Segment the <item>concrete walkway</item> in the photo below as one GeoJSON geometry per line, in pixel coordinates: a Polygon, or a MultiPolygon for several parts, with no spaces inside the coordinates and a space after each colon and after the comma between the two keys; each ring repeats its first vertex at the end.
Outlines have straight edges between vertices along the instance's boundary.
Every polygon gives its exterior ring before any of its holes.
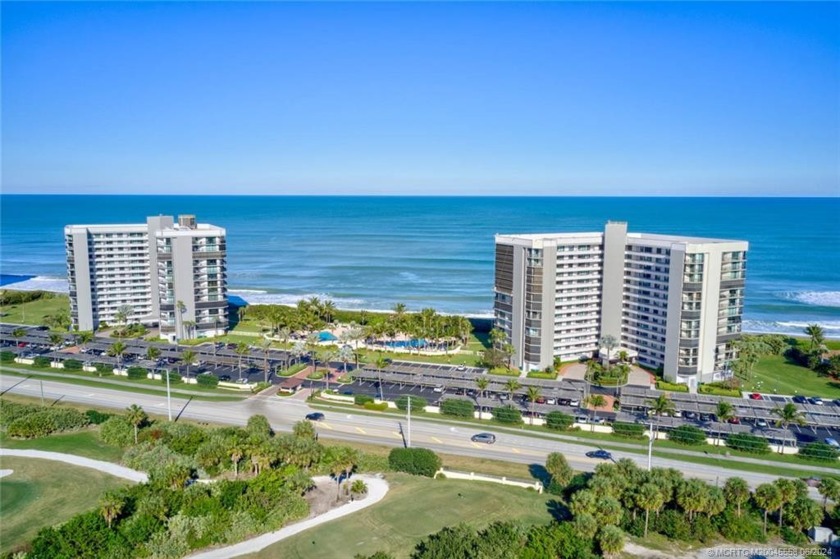
{"type": "Polygon", "coordinates": [[[78,466],[95,469],[114,476],[140,483],[144,483],[148,481],[147,474],[108,462],[96,460],[74,455],[68,454],[35,450],[19,449],[10,449],[0,448],[0,458],[5,456],[31,458],[58,461],[78,466]]]}
{"type": "MultiPolygon", "coordinates": [[[[187,556],[188,559],[225,559],[258,552],[272,544],[316,526],[361,510],[378,502],[383,499],[389,488],[388,484],[384,479],[371,476],[358,475],[352,477],[351,480],[362,479],[368,485],[368,493],[363,499],[350,502],[317,516],[284,527],[277,531],[266,534],[229,546],[202,552],[187,556]]],[[[313,478],[316,482],[331,479],[326,476],[313,478]]]]}

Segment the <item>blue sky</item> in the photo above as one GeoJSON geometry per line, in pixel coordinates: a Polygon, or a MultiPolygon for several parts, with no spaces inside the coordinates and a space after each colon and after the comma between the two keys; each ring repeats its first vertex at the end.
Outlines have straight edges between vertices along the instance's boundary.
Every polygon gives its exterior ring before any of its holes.
{"type": "Polygon", "coordinates": [[[705,195],[832,196],[840,195],[840,3],[345,3],[26,3],[2,2],[2,192],[316,194],[705,195]]]}

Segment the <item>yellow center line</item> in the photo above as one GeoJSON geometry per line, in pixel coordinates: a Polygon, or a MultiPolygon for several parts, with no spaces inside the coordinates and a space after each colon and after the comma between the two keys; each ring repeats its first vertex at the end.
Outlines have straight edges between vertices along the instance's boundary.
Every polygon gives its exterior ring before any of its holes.
{"type": "Polygon", "coordinates": [[[442,442],[439,438],[432,436],[434,437],[431,437],[432,440],[437,443],[442,444],[442,442]]]}
{"type": "Polygon", "coordinates": [[[517,448],[512,448],[512,451],[515,453],[519,454],[521,453],[520,450],[516,449],[517,448]]]}
{"type": "Polygon", "coordinates": [[[392,432],[393,435],[398,438],[402,439],[402,435],[398,432],[392,432]]]}
{"type": "Polygon", "coordinates": [[[476,448],[482,448],[487,446],[489,445],[480,445],[474,442],[470,443],[476,448]]]}
{"type": "Polygon", "coordinates": [[[362,428],[358,427],[356,427],[356,429],[359,433],[363,434],[367,434],[366,433],[362,428]]]}

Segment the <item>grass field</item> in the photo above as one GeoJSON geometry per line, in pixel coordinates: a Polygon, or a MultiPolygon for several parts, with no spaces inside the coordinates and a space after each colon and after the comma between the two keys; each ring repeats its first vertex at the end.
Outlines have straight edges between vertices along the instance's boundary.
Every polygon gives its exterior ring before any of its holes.
{"type": "Polygon", "coordinates": [[[450,480],[433,480],[401,474],[387,475],[390,490],[382,502],[349,516],[312,529],[271,546],[259,553],[247,557],[266,559],[280,557],[287,559],[320,557],[349,558],[358,553],[368,555],[381,550],[400,558],[406,558],[422,538],[445,527],[464,522],[474,526],[484,526],[494,521],[515,519],[526,524],[548,523],[552,518],[548,505],[555,497],[518,488],[488,483],[450,480]]]}
{"type": "Polygon", "coordinates": [[[10,438],[0,432],[0,447],[12,449],[32,449],[78,455],[98,460],[119,463],[123,453],[121,449],[106,444],[100,440],[97,434],[97,428],[92,427],[87,430],[73,433],[59,434],[33,439],[18,440],[10,438]]]}
{"type": "Polygon", "coordinates": [[[41,528],[65,521],[75,514],[88,510],[96,506],[100,497],[104,492],[124,485],[128,482],[97,471],[52,461],[11,457],[3,457],[2,468],[14,470],[13,474],[0,479],[0,523],[2,530],[0,541],[0,553],[5,553],[33,538],[41,528]]]}
{"type": "Polygon", "coordinates": [[[44,317],[55,314],[59,311],[64,310],[69,312],[70,308],[68,295],[56,294],[54,297],[44,298],[22,304],[0,306],[0,321],[17,324],[23,324],[40,325],[44,324],[44,317]]]}
{"type": "Polygon", "coordinates": [[[821,376],[807,368],[788,363],[783,356],[768,356],[760,359],[753,371],[751,381],[745,384],[744,389],[750,391],[758,391],[766,393],[774,393],[790,395],[801,394],[811,396],[819,396],[832,399],[840,397],[840,383],[827,377],[821,376]]]}

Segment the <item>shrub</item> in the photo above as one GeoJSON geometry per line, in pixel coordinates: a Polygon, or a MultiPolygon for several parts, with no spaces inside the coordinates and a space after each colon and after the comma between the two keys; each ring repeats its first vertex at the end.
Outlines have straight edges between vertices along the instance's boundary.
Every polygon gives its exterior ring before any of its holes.
{"type": "MultiPolygon", "coordinates": [[[[169,377],[169,384],[178,384],[183,382],[183,379],[180,374],[176,371],[165,371],[161,373],[161,382],[165,384],[167,379],[167,374],[169,377]]],[[[131,374],[129,369],[129,375],[131,374]]],[[[197,378],[201,376],[199,374],[197,378]]]]}
{"type": "Polygon", "coordinates": [[[546,424],[548,428],[556,430],[566,430],[570,428],[574,421],[573,416],[557,411],[552,411],[547,414],[546,419],[546,424]]]}
{"type": "Polygon", "coordinates": [[[417,412],[422,412],[427,404],[427,400],[421,397],[405,395],[397,398],[396,403],[397,408],[404,411],[407,410],[409,398],[411,399],[411,405],[412,413],[417,412]]]}
{"type": "Polygon", "coordinates": [[[25,416],[43,410],[40,406],[18,403],[14,402],[2,401],[2,405],[0,405],[0,425],[6,427],[15,420],[25,416]]]}
{"type": "Polygon", "coordinates": [[[740,390],[729,387],[720,383],[703,384],[698,388],[698,392],[702,394],[709,394],[721,396],[735,397],[737,398],[742,396],[740,390]]]}
{"type": "Polygon", "coordinates": [[[435,473],[442,465],[441,459],[432,451],[428,449],[418,448],[393,448],[389,455],[389,465],[392,470],[408,473],[414,475],[420,475],[428,477],[433,477],[435,473]]]}
{"type": "Polygon", "coordinates": [[[13,362],[15,358],[15,354],[13,352],[7,351],[4,351],[0,352],[0,362],[6,363],[11,362],[13,362]]]}
{"type": "Polygon", "coordinates": [[[17,438],[33,438],[48,435],[55,432],[66,431],[80,428],[89,424],[89,420],[86,415],[74,409],[68,408],[50,408],[34,412],[18,418],[9,424],[7,430],[8,435],[17,438]]]}
{"type": "Polygon", "coordinates": [[[739,518],[732,508],[727,508],[724,512],[714,518],[714,523],[721,534],[728,540],[732,542],[764,542],[765,540],[761,523],[756,521],[753,515],[743,512],[739,518]]]}
{"type": "Polygon", "coordinates": [[[612,424],[614,434],[621,437],[633,439],[640,439],[644,438],[645,425],[641,424],[624,422],[616,422],[612,424]]]}
{"type": "Polygon", "coordinates": [[[372,401],[365,403],[363,407],[367,410],[376,411],[383,411],[388,409],[388,404],[385,402],[376,403],[372,401]]]}
{"type": "Polygon", "coordinates": [[[36,356],[33,361],[33,365],[40,368],[46,368],[50,366],[51,360],[49,357],[41,356],[36,356]]]}
{"type": "Polygon", "coordinates": [[[97,371],[100,376],[107,375],[112,375],[114,367],[112,364],[102,363],[97,363],[94,365],[97,371]]]}
{"type": "Polygon", "coordinates": [[[678,392],[688,392],[689,390],[687,384],[670,383],[659,379],[656,383],[656,387],[658,390],[678,392]]]}
{"type": "Polygon", "coordinates": [[[447,399],[442,402],[440,409],[442,414],[458,417],[470,418],[474,417],[474,405],[472,401],[464,399],[447,399]]]}
{"type": "Polygon", "coordinates": [[[366,403],[370,403],[374,402],[374,397],[364,394],[355,394],[354,397],[354,405],[364,406],[366,403]]]}
{"type": "Polygon", "coordinates": [[[127,369],[127,375],[129,379],[146,379],[148,372],[145,368],[137,366],[132,366],[127,369]]]}
{"type": "Polygon", "coordinates": [[[706,434],[700,429],[691,425],[682,425],[669,431],[668,436],[669,439],[679,444],[688,445],[701,445],[706,443],[706,434]]]}
{"type": "Polygon", "coordinates": [[[100,412],[99,410],[90,409],[85,411],[85,415],[90,423],[90,424],[99,425],[103,423],[107,420],[112,417],[112,414],[100,412]]]}
{"type": "Polygon", "coordinates": [[[197,384],[206,387],[217,387],[219,383],[219,379],[217,376],[210,374],[201,374],[196,377],[197,381],[197,384]]]}
{"type": "Polygon", "coordinates": [[[113,416],[100,425],[99,437],[106,443],[110,445],[125,448],[134,443],[134,434],[133,427],[124,416],[113,416]]]}
{"type": "Polygon", "coordinates": [[[74,359],[68,359],[63,362],[64,368],[66,370],[77,371],[83,369],[83,364],[81,361],[74,359]]]}
{"type": "Polygon", "coordinates": [[[658,517],[651,515],[650,521],[654,530],[666,536],[671,539],[681,541],[690,541],[693,539],[692,532],[692,528],[686,517],[682,513],[672,509],[668,509],[659,514],[658,517]]]}
{"type": "Polygon", "coordinates": [[[730,435],[726,438],[726,445],[731,449],[757,454],[765,454],[770,452],[769,444],[766,438],[751,435],[738,433],[730,435]]]}
{"type": "Polygon", "coordinates": [[[808,537],[802,532],[787,526],[783,526],[780,533],[783,540],[788,544],[801,547],[807,546],[810,542],[808,537]]]}
{"type": "Polygon", "coordinates": [[[509,405],[493,409],[492,413],[495,420],[501,423],[514,424],[522,423],[522,416],[520,411],[512,406],[509,405]]]}
{"type": "Polygon", "coordinates": [[[801,448],[798,454],[799,458],[830,462],[837,460],[840,453],[837,449],[823,442],[812,442],[801,448]]]}
{"type": "Polygon", "coordinates": [[[258,382],[251,386],[251,392],[254,393],[258,393],[270,387],[271,385],[270,383],[266,382],[258,382]]]}

